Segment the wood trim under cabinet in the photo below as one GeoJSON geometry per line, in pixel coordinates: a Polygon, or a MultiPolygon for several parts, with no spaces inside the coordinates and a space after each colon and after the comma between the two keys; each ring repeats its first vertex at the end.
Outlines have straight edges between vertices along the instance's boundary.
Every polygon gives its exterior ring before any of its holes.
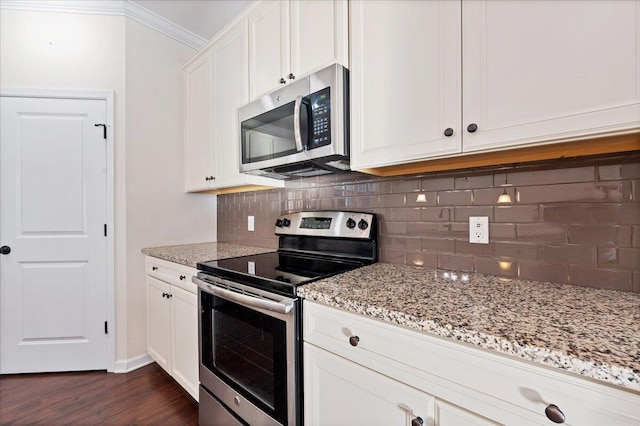
{"type": "Polygon", "coordinates": [[[558,144],[551,144],[533,147],[451,157],[377,168],[371,168],[359,170],[361,172],[384,177],[420,173],[472,168],[557,159],[604,154],[634,151],[640,150],[640,132],[624,135],[577,141],[558,144]]]}
{"type": "Polygon", "coordinates": [[[214,194],[221,195],[235,193],[265,190],[272,189],[283,189],[280,187],[275,187],[263,185],[243,185],[245,186],[231,187],[218,189],[214,190],[204,191],[198,191],[201,192],[214,194]]]}

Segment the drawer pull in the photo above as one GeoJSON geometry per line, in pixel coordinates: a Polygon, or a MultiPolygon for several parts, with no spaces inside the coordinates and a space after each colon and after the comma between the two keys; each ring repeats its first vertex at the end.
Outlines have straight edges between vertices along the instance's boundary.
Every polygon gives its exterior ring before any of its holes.
{"type": "Polygon", "coordinates": [[[411,426],[423,426],[424,424],[424,422],[422,418],[420,417],[416,417],[418,418],[413,419],[411,423],[411,426]]]}
{"type": "Polygon", "coordinates": [[[154,266],[152,266],[152,271],[154,271],[158,270],[158,267],[154,266]]]}
{"type": "Polygon", "coordinates": [[[565,419],[565,415],[564,414],[559,408],[559,407],[553,404],[549,404],[545,409],[545,413],[548,419],[555,423],[564,423],[565,419]]]}
{"type": "Polygon", "coordinates": [[[349,344],[350,342],[351,346],[355,346],[354,347],[358,345],[359,341],[360,340],[358,336],[351,336],[349,339],[349,344]]]}
{"type": "Polygon", "coordinates": [[[182,275],[180,275],[179,278],[181,280],[185,280],[186,276],[182,275]]]}

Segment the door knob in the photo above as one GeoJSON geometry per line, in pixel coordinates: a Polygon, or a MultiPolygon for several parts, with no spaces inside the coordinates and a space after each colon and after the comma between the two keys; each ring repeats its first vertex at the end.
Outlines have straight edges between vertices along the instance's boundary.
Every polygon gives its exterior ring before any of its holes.
{"type": "Polygon", "coordinates": [[[423,426],[424,424],[424,420],[420,417],[416,417],[418,418],[413,419],[411,423],[411,426],[423,426]]]}
{"type": "Polygon", "coordinates": [[[349,343],[354,347],[358,345],[359,341],[360,340],[358,336],[351,336],[349,339],[349,343]]]}
{"type": "Polygon", "coordinates": [[[8,246],[3,246],[1,247],[0,248],[0,252],[2,255],[6,255],[10,253],[11,252],[11,248],[8,246]]]}
{"type": "Polygon", "coordinates": [[[478,127],[477,125],[478,124],[472,123],[468,125],[467,130],[469,133],[473,133],[477,131],[478,127]]]}
{"type": "Polygon", "coordinates": [[[448,137],[452,136],[454,132],[452,128],[447,128],[446,130],[445,128],[444,134],[447,138],[448,137]]]}

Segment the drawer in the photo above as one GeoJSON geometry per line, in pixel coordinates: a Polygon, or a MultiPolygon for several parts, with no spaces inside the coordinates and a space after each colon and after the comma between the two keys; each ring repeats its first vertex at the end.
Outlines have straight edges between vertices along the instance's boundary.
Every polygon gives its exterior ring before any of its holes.
{"type": "Polygon", "coordinates": [[[164,260],[147,256],[146,261],[146,274],[160,280],[183,289],[186,291],[197,294],[197,287],[192,281],[192,277],[197,275],[197,269],[164,260]]]}
{"type": "Polygon", "coordinates": [[[640,424],[640,394],[604,384],[550,367],[539,365],[495,352],[431,335],[390,323],[312,302],[305,301],[303,305],[304,314],[303,323],[305,341],[420,389],[432,395],[500,423],[513,424],[551,424],[544,412],[549,403],[558,406],[566,416],[566,424],[586,425],[607,424],[617,425],[640,424]]]}

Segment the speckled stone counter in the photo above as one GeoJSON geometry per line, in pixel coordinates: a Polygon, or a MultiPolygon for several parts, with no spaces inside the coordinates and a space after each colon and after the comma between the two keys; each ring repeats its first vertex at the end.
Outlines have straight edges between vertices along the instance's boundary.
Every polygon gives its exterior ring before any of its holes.
{"type": "Polygon", "coordinates": [[[144,248],[141,251],[146,255],[192,267],[196,267],[196,263],[207,261],[262,253],[276,251],[272,249],[240,245],[236,244],[211,242],[213,243],[205,243],[144,248]]]}
{"type": "Polygon", "coordinates": [[[620,292],[565,285],[510,279],[484,275],[428,269],[384,263],[378,263],[312,283],[298,289],[298,294],[307,299],[411,328],[442,337],[449,338],[561,369],[640,392],[640,295],[620,292]]]}

